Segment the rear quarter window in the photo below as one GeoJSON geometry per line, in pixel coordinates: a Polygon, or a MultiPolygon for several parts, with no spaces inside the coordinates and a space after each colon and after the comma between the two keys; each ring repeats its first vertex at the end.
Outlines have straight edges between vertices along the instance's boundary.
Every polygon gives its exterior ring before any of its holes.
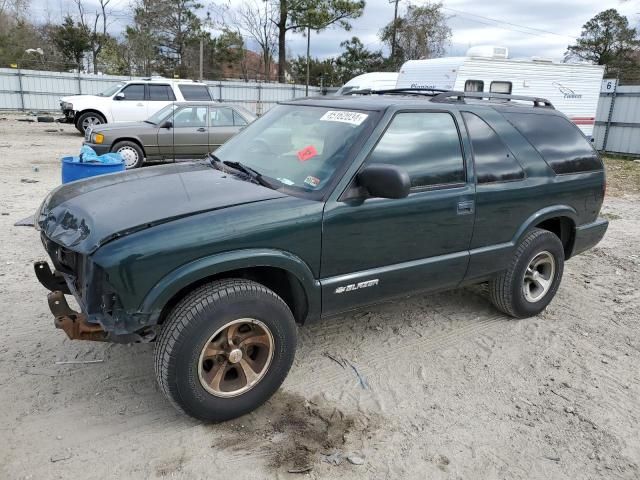
{"type": "Polygon", "coordinates": [[[212,100],[209,91],[208,87],[204,85],[179,85],[178,87],[183,96],[186,101],[208,101],[212,100]]]}
{"type": "Polygon", "coordinates": [[[520,113],[503,113],[504,117],[520,132],[539,153],[556,174],[566,174],[602,170],[603,166],[597,153],[579,129],[567,119],[561,116],[520,113]]]}

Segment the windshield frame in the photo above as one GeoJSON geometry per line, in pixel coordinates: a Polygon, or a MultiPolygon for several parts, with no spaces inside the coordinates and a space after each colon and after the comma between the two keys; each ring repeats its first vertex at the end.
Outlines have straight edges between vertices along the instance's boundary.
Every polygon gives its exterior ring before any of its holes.
{"type": "Polygon", "coordinates": [[[273,111],[281,106],[303,107],[327,109],[333,110],[354,111],[367,114],[369,117],[365,123],[364,127],[347,151],[344,162],[336,168],[327,184],[317,190],[308,190],[299,187],[286,185],[275,178],[261,172],[259,166],[247,165],[256,170],[265,178],[275,185],[280,185],[274,190],[293,196],[318,201],[326,201],[329,197],[354,161],[377,126],[384,112],[378,110],[338,106],[332,103],[323,104],[295,102],[278,102],[278,104],[258,118],[216,150],[213,155],[221,161],[234,159],[224,158],[224,152],[225,146],[232,145],[237,142],[241,144],[245,143],[244,137],[251,133],[253,125],[258,125],[269,117],[269,112],[273,111]]]}

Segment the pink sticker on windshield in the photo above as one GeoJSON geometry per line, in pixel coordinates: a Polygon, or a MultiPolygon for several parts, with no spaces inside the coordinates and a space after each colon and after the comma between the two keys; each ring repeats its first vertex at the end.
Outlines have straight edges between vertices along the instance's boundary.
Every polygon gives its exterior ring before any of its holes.
{"type": "Polygon", "coordinates": [[[312,158],[318,154],[316,148],[312,145],[309,146],[305,147],[297,152],[297,156],[300,162],[304,162],[312,158]]]}

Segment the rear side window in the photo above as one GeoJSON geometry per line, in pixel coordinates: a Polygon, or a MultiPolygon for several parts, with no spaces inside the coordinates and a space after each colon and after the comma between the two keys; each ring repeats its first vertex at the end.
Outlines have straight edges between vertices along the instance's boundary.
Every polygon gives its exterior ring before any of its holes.
{"type": "Polygon", "coordinates": [[[373,163],[387,163],[397,165],[406,169],[410,175],[412,187],[425,187],[430,186],[465,183],[464,161],[462,155],[458,130],[452,116],[448,113],[434,112],[412,112],[410,113],[400,113],[396,115],[369,157],[369,161],[373,163]]]}
{"type": "Polygon", "coordinates": [[[525,173],[511,152],[504,144],[496,132],[480,117],[470,112],[463,112],[462,115],[468,131],[472,145],[477,183],[488,183],[520,180],[525,177],[525,173]]]}
{"type": "Polygon", "coordinates": [[[464,91],[467,92],[483,92],[484,90],[484,82],[481,80],[466,80],[464,87],[464,91]]]}
{"type": "Polygon", "coordinates": [[[171,88],[169,85],[157,85],[147,84],[148,94],[148,99],[151,101],[172,101],[176,99],[171,88]]]}
{"type": "Polygon", "coordinates": [[[229,108],[211,108],[210,111],[210,125],[215,127],[230,126],[234,125],[233,115],[233,111],[229,108]]]}
{"type": "Polygon", "coordinates": [[[563,174],[602,170],[603,166],[595,150],[577,127],[562,116],[519,113],[504,113],[505,117],[531,144],[539,153],[556,174],[563,174]]]}
{"type": "Polygon", "coordinates": [[[180,92],[181,92],[185,100],[190,101],[210,101],[211,98],[208,87],[204,85],[179,85],[180,92]]]}

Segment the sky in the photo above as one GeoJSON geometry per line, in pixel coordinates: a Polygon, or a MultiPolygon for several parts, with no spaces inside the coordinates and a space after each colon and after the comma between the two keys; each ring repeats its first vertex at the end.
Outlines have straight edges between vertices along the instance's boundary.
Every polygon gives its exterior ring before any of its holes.
{"type": "MultiPolygon", "coordinates": [[[[446,51],[448,56],[463,55],[470,46],[479,45],[508,46],[511,58],[535,56],[560,60],[567,48],[579,36],[584,23],[601,11],[610,8],[615,8],[628,17],[632,26],[640,26],[640,0],[443,0],[443,9],[452,32],[451,43],[446,51]]],[[[367,0],[364,15],[352,22],[352,28],[349,32],[335,27],[319,33],[311,32],[311,56],[325,58],[339,55],[341,42],[356,35],[370,50],[384,49],[379,40],[378,33],[393,17],[393,5],[387,0],[367,0]]],[[[72,0],[31,0],[31,10],[34,17],[43,20],[48,17],[57,22],[67,12],[75,13],[75,5],[72,0]]],[[[123,29],[128,20],[128,10],[129,0],[112,0],[114,23],[112,27],[114,34],[123,29]]],[[[289,34],[287,44],[288,54],[303,55],[306,50],[306,38],[299,34],[289,34]]],[[[400,0],[400,14],[405,10],[409,0],[400,0]]],[[[225,0],[232,5],[240,4],[243,0],[225,0]]],[[[417,5],[424,4],[426,0],[410,0],[417,5]]],[[[85,0],[89,6],[96,0],[85,0]]],[[[206,6],[208,0],[200,0],[206,6]]]]}

